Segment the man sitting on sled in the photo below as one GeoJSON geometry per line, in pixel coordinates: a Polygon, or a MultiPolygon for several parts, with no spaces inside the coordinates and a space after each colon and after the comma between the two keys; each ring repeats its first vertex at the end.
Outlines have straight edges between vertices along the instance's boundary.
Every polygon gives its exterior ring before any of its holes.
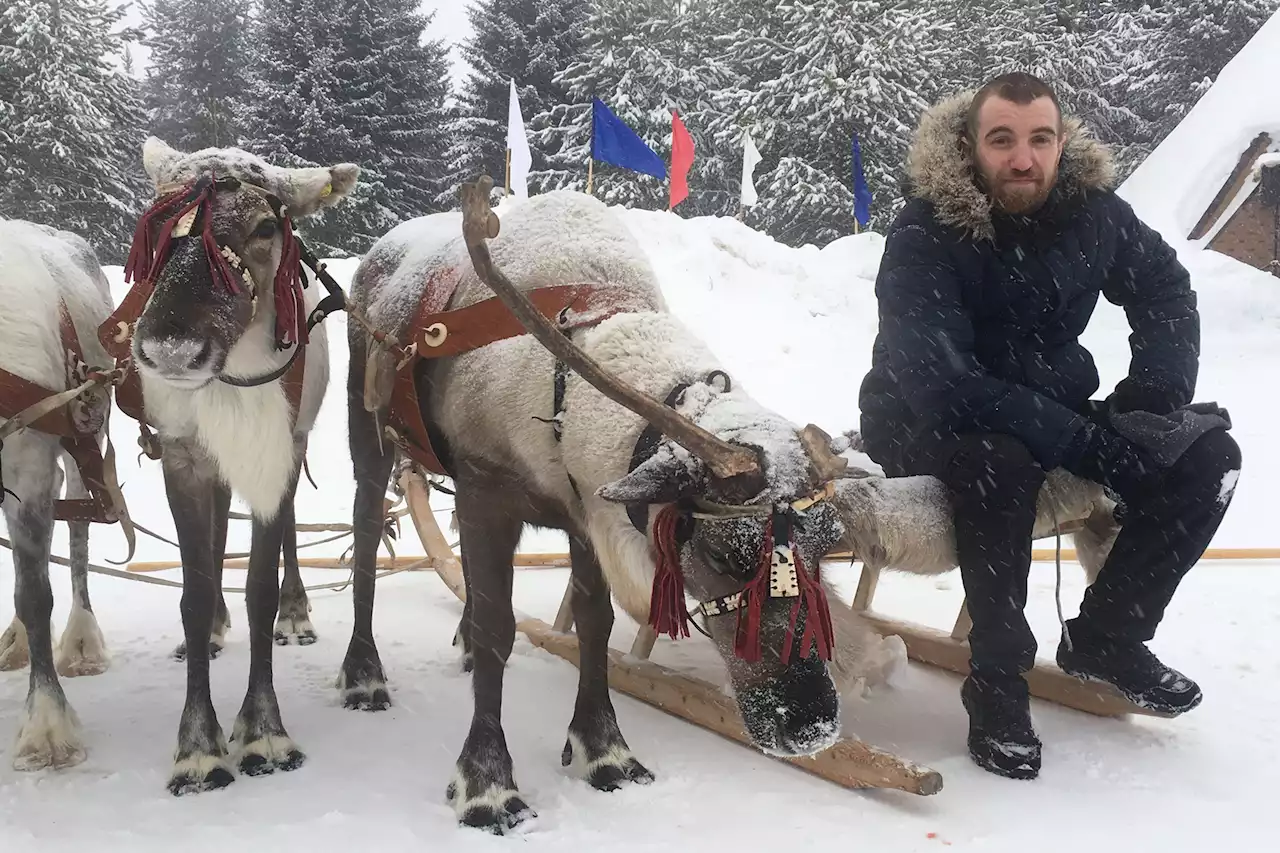
{"type": "Polygon", "coordinates": [[[1170,247],[1113,192],[1110,156],[1073,118],[1063,118],[1053,89],[1031,75],[1013,72],[935,106],[925,113],[907,162],[913,195],[890,229],[876,286],[880,322],[871,369],[861,386],[862,435],[868,454],[892,476],[934,475],[948,486],[953,506],[957,553],[970,615],[971,672],[960,693],[970,719],[969,750],[976,764],[1011,778],[1035,778],[1041,766],[1041,744],[1032,726],[1025,674],[1034,664],[1037,645],[1024,616],[1037,497],[1048,471],[1058,467],[1105,486],[1120,503],[1121,534],[1057,649],[1058,666],[1075,677],[1109,683],[1138,705],[1170,716],[1189,711],[1202,700],[1199,685],[1157,659],[1147,648],[1181,579],[1203,553],[1227,510],[1242,460],[1225,412],[1211,404],[1191,406],[1198,371],[1199,318],[1188,274],[1170,247]],[[1132,329],[1130,373],[1105,400],[1091,400],[1101,382],[1092,357],[1078,342],[1101,295],[1124,309],[1132,329]]]}

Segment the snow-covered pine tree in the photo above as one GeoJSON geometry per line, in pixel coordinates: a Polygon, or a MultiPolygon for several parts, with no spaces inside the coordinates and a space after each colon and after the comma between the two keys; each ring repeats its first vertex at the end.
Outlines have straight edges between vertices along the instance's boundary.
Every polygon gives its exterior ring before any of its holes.
{"type": "Polygon", "coordinates": [[[419,0],[349,0],[345,5],[344,59],[359,76],[342,81],[359,92],[358,101],[378,104],[373,112],[352,111],[352,128],[359,137],[367,139],[378,156],[372,163],[382,175],[385,196],[379,200],[399,221],[453,207],[457,198],[441,203],[440,198],[450,181],[447,101],[450,91],[448,46],[441,39],[423,39],[436,13],[422,14],[419,0]]]}
{"type": "Polygon", "coordinates": [[[1221,69],[1236,55],[1280,7],[1280,0],[1178,0],[1161,4],[1153,3],[1137,12],[1151,26],[1159,26],[1158,41],[1151,51],[1143,74],[1133,82],[1140,112],[1155,125],[1154,138],[1157,144],[1181,121],[1216,78],[1221,69]]]}
{"type": "MultiPolygon", "coordinates": [[[[589,0],[476,0],[468,10],[473,34],[461,45],[461,53],[472,69],[462,84],[451,132],[450,162],[455,164],[443,203],[455,204],[458,185],[482,173],[489,174],[500,188],[505,184],[505,156],[510,80],[515,79],[524,121],[570,100],[565,87],[554,80],[557,74],[579,57],[583,34],[582,27],[588,12],[589,0]]],[[[546,160],[541,147],[531,144],[534,171],[546,169],[546,160]]]]}
{"type": "Polygon", "coordinates": [[[821,245],[853,231],[853,213],[851,136],[859,133],[864,169],[873,196],[872,227],[884,228],[901,204],[900,180],[907,147],[922,111],[937,97],[948,28],[925,3],[884,0],[790,0],[779,5],[780,23],[776,36],[755,47],[754,61],[767,63],[772,75],[740,93],[741,111],[758,128],[757,145],[777,158],[777,165],[761,178],[760,204],[751,214],[769,233],[791,245],[810,242],[821,245]]]}
{"type": "Polygon", "coordinates": [[[139,164],[144,117],[137,85],[114,67],[122,47],[122,37],[111,30],[124,13],[100,0],[10,0],[0,12],[0,215],[27,219],[73,231],[90,241],[104,263],[122,262],[145,189],[139,164]]]}
{"type": "Polygon", "coordinates": [[[248,61],[247,36],[250,8],[250,0],[223,0],[214,4],[203,0],[154,0],[142,6],[150,57],[144,85],[145,103],[151,122],[151,133],[184,151],[235,145],[240,140],[239,101],[249,91],[245,71],[248,61]]]}
{"type": "MultiPolygon", "coordinates": [[[[670,163],[672,110],[679,114],[697,145],[694,167],[689,176],[690,196],[677,210],[683,215],[736,211],[737,187],[705,129],[712,126],[717,107],[713,97],[733,81],[732,72],[710,47],[709,12],[713,0],[596,0],[584,30],[582,56],[555,78],[567,88],[568,100],[540,113],[529,122],[531,141],[547,154],[547,168],[531,173],[530,184],[542,190],[565,187],[585,189],[590,155],[593,97],[599,97],[619,118],[635,131],[664,162],[670,163]]],[[[661,210],[667,206],[670,183],[598,162],[594,166],[594,195],[611,204],[661,210]]]]}
{"type": "Polygon", "coordinates": [[[404,218],[433,210],[444,174],[443,105],[447,84],[444,48],[440,41],[421,41],[429,17],[418,15],[412,0],[281,0],[264,4],[253,38],[252,95],[247,111],[246,147],[274,161],[293,166],[354,162],[362,168],[358,189],[343,203],[299,225],[319,254],[359,254],[404,218]]]}
{"type": "Polygon", "coordinates": [[[1029,68],[1054,86],[1066,112],[1080,117],[1091,132],[1114,151],[1120,180],[1148,153],[1153,128],[1134,108],[1133,73],[1144,65],[1156,31],[1144,26],[1130,0],[1051,0],[1033,5],[1029,31],[1036,34],[1036,52],[1029,68]]]}

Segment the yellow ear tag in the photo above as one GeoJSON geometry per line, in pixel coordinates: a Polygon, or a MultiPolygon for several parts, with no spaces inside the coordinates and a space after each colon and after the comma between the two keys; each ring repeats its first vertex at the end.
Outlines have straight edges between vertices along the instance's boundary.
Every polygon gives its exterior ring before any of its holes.
{"type": "Polygon", "coordinates": [[[327,183],[320,193],[320,197],[324,198],[332,194],[333,188],[331,183],[327,183]]]}

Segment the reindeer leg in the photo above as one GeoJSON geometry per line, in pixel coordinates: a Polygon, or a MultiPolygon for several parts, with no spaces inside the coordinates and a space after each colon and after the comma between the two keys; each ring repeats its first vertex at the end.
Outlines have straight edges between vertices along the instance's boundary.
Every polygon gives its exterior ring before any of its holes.
{"type": "Polygon", "coordinates": [[[301,576],[298,562],[295,508],[292,500],[280,510],[283,517],[283,551],[284,577],[280,592],[280,603],[279,614],[275,627],[274,639],[279,646],[294,643],[301,645],[311,645],[317,641],[317,635],[309,618],[310,604],[301,576]]]}
{"type": "Polygon", "coordinates": [[[617,790],[626,781],[648,784],[654,780],[654,775],[633,756],[618,726],[608,687],[608,643],[614,620],[610,591],[593,549],[579,538],[571,535],[570,544],[572,596],[571,603],[580,649],[580,674],[576,705],[562,756],[562,765],[572,767],[595,788],[606,791],[617,790]]]}
{"type": "Polygon", "coordinates": [[[518,792],[501,722],[504,669],[514,643],[515,621],[512,605],[513,557],[523,525],[520,516],[508,509],[494,492],[467,485],[465,478],[458,481],[456,503],[462,550],[468,559],[469,599],[472,603],[470,634],[474,656],[473,685],[474,709],[471,728],[457,763],[454,778],[446,793],[461,824],[501,834],[535,815],[518,792]]]}
{"type": "Polygon", "coordinates": [[[379,441],[377,420],[363,408],[363,358],[351,358],[348,387],[349,439],[356,487],[353,510],[353,588],[354,628],[338,680],[345,708],[377,711],[387,709],[391,704],[384,671],[375,642],[372,629],[377,555],[383,527],[383,503],[394,459],[394,451],[390,445],[379,441]]]}
{"type": "MultiPolygon", "coordinates": [[[[109,668],[109,656],[106,650],[105,641],[92,608],[88,590],[89,522],[69,522],[70,570],[73,594],[72,608],[55,657],[57,671],[63,678],[101,674],[109,668]]],[[[74,460],[64,454],[67,486],[66,492],[68,499],[83,499],[89,497],[74,460]]]]}
{"type": "MultiPolygon", "coordinates": [[[[216,601],[212,628],[208,641],[210,659],[216,659],[225,648],[225,637],[231,625],[229,613],[223,590],[223,567],[229,523],[229,513],[232,494],[230,488],[217,478],[213,485],[213,570],[216,601]]],[[[187,645],[185,638],[174,651],[174,658],[180,661],[185,660],[187,645]]]]}
{"type": "Polygon", "coordinates": [[[4,500],[3,510],[13,543],[16,617],[26,629],[31,665],[28,696],[13,752],[13,766],[19,770],[67,767],[81,763],[86,757],[79,730],[79,719],[68,702],[58,679],[54,660],[51,623],[53,597],[48,572],[53,526],[54,503],[59,487],[58,452],[52,439],[29,432],[10,439],[4,457],[4,483],[19,497],[4,500]]]}
{"type": "Polygon", "coordinates": [[[211,651],[210,639],[218,596],[215,544],[218,474],[211,463],[182,442],[166,442],[161,459],[167,493],[183,561],[183,589],[180,605],[186,642],[187,695],[179,727],[174,769],[167,787],[175,795],[222,788],[234,782],[224,737],[211,700],[209,674],[211,651]]]}
{"type": "Polygon", "coordinates": [[[238,765],[241,772],[253,776],[269,774],[278,769],[286,771],[297,769],[305,760],[305,755],[287,734],[282,722],[273,681],[274,626],[279,607],[279,566],[282,540],[286,524],[292,524],[286,508],[292,505],[299,469],[295,468],[292,482],[273,519],[267,523],[254,516],[246,596],[251,662],[247,693],[233,729],[232,742],[238,746],[238,765]]]}

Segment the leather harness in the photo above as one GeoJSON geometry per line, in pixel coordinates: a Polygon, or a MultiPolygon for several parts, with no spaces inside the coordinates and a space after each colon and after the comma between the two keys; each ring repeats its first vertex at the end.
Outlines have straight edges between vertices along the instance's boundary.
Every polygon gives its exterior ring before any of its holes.
{"type": "MultiPolygon", "coordinates": [[[[152,281],[144,279],[136,282],[116,309],[98,329],[99,342],[124,370],[124,377],[116,389],[115,401],[118,408],[131,418],[138,422],[141,432],[139,444],[145,455],[154,460],[160,459],[160,450],[151,431],[156,426],[147,420],[140,378],[131,356],[131,340],[133,331],[154,289],[152,281]]],[[[280,382],[295,421],[299,408],[305,376],[306,345],[298,345],[302,349],[291,361],[280,382]]]]}
{"type": "MultiPolygon", "coordinates": [[[[402,351],[391,396],[387,435],[406,455],[435,475],[453,476],[432,445],[425,422],[414,371],[419,360],[452,357],[504,340],[529,333],[497,296],[461,308],[444,310],[460,281],[455,270],[444,270],[431,275],[408,329],[412,344],[402,351]]],[[[628,295],[616,288],[582,283],[539,287],[525,292],[539,312],[555,323],[562,334],[596,324],[629,308],[628,295]]],[[[553,408],[559,412],[567,369],[557,363],[553,408]]]]}
{"type": "MultiPolygon", "coordinates": [[[[106,421],[110,398],[104,406],[86,405],[81,399],[60,407],[29,424],[28,428],[59,438],[61,446],[74,460],[82,480],[91,497],[87,499],[62,499],[55,501],[55,520],[114,524],[118,519],[106,485],[105,464],[95,436],[106,421]]],[[[86,363],[75,327],[65,303],[60,301],[60,339],[66,363],[67,389],[51,390],[0,367],[0,417],[10,420],[26,409],[84,382],[92,373],[101,372],[86,363]]]]}

